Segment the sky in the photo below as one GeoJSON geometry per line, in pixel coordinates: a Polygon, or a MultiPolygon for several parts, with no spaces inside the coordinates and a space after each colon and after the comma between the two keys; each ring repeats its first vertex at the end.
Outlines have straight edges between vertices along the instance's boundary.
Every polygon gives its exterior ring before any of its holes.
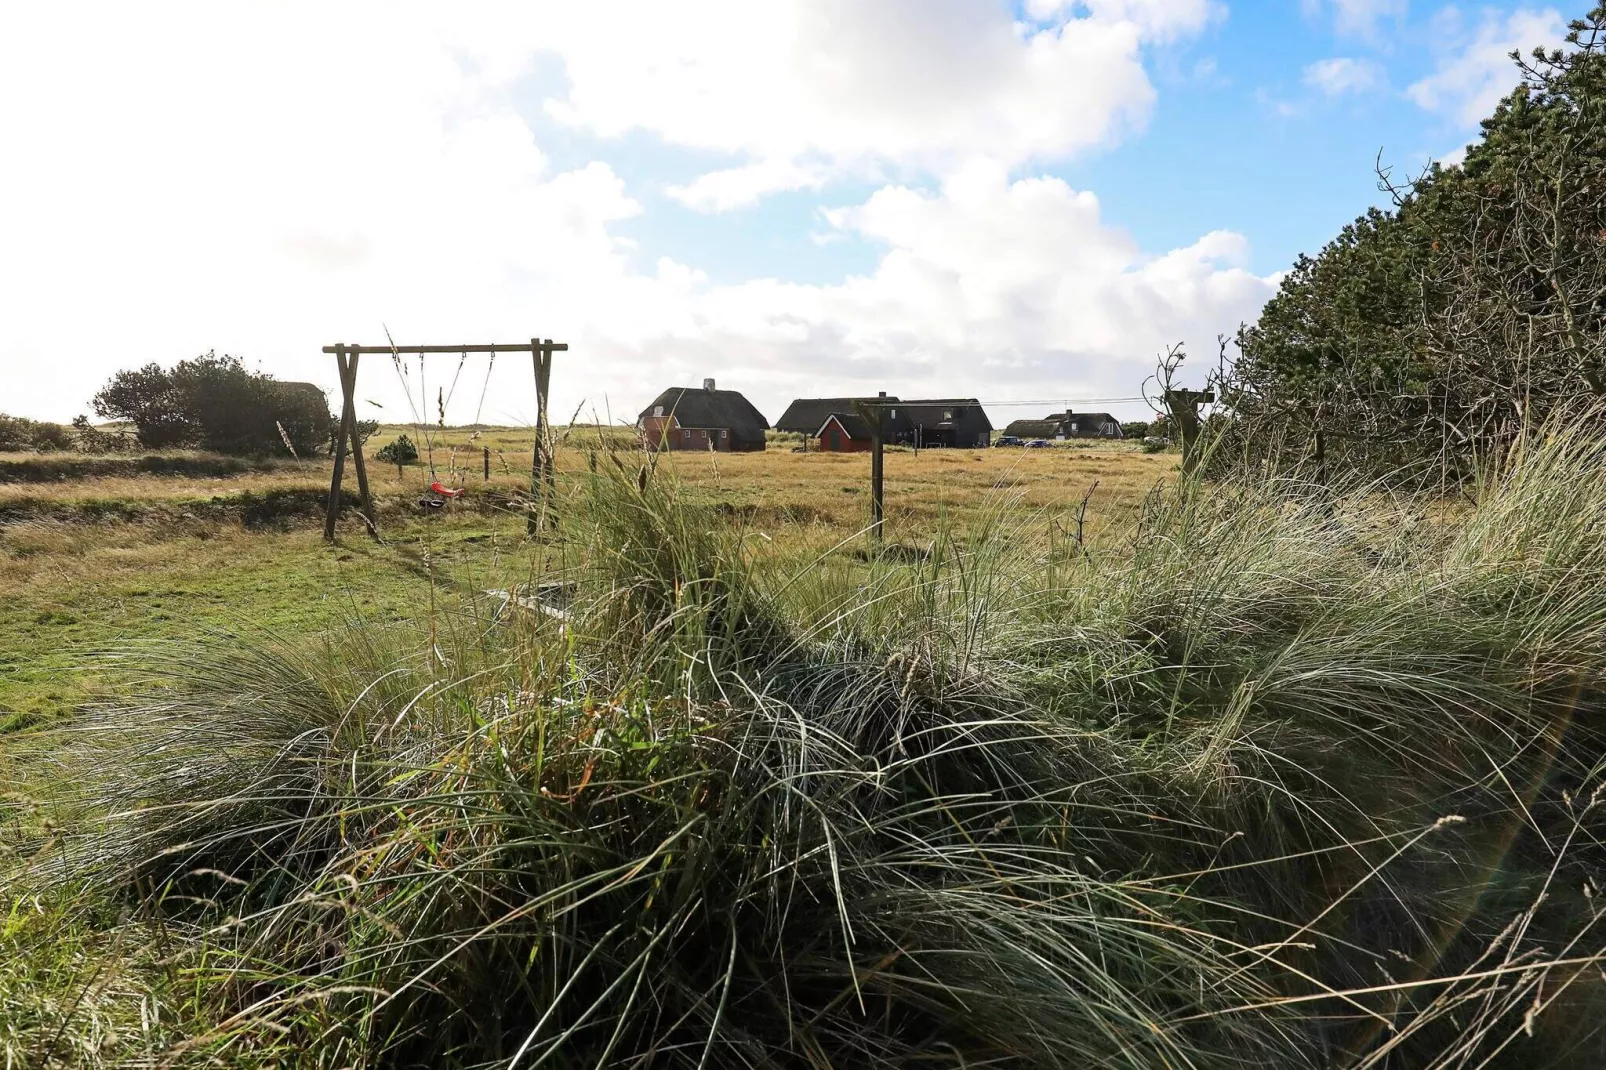
{"type": "MultiPolygon", "coordinates": [[[[552,417],[629,421],[664,388],[710,379],[743,392],[773,421],[793,396],[979,397],[999,424],[1076,404],[1137,418],[1145,379],[1165,346],[1184,343],[1195,378],[1216,361],[1216,338],[1253,319],[1299,254],[1313,253],[1381,196],[1374,164],[1405,177],[1432,160],[1454,162],[1517,77],[1508,52],[1556,43],[1587,5],[1356,0],[540,0],[84,3],[0,1],[0,413],[67,421],[117,369],[226,352],[279,379],[312,381],[339,395],[329,343],[458,344],[553,338],[571,347],[554,359],[552,417]]],[[[358,382],[359,415],[401,422],[444,420],[527,424],[536,408],[529,359],[443,356],[398,370],[387,356],[366,357],[358,382]]]]}

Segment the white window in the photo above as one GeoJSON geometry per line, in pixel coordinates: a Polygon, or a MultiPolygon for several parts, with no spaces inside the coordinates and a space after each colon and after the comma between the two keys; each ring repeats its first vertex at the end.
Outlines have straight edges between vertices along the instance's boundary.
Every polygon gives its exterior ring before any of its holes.
{"type": "Polygon", "coordinates": [[[660,405],[654,407],[654,411],[653,415],[656,417],[662,417],[664,414],[664,407],[660,405]]]}
{"type": "Polygon", "coordinates": [[[944,419],[949,420],[953,419],[954,415],[953,410],[944,410],[944,419]]]}
{"type": "Polygon", "coordinates": [[[722,440],[728,439],[728,429],[722,429],[720,436],[722,440]]]}
{"type": "Polygon", "coordinates": [[[683,441],[690,442],[692,437],[692,432],[688,429],[683,431],[683,441]]]}
{"type": "Polygon", "coordinates": [[[1070,425],[1070,431],[1074,433],[1079,430],[1079,424],[1076,422],[1072,422],[1070,425]]]}
{"type": "Polygon", "coordinates": [[[896,419],[897,415],[896,409],[892,409],[890,412],[890,416],[892,419],[896,419]]]}

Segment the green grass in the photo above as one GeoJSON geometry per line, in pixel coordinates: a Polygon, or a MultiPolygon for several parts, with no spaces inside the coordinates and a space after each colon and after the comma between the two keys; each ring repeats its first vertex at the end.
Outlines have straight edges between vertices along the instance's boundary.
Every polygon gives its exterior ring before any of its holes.
{"type": "Polygon", "coordinates": [[[1599,898],[1603,698],[1606,694],[1606,446],[1575,433],[1534,442],[1459,510],[1365,486],[1336,491],[1291,482],[1193,485],[1148,496],[1121,538],[1045,543],[1007,489],[896,554],[809,553],[712,511],[705,488],[619,459],[577,476],[562,536],[519,564],[566,589],[563,618],[417,588],[410,622],[354,621],[319,645],[248,634],[224,648],[157,642],[106,663],[124,691],[68,720],[8,738],[0,877],[10,955],[0,960],[0,1048],[15,1065],[1059,1067],[1595,1067],[1606,1061],[1599,898]]]}
{"type": "MultiPolygon", "coordinates": [[[[143,638],[204,641],[251,624],[288,636],[315,636],[356,609],[382,617],[408,613],[427,597],[426,538],[438,534],[436,589],[447,599],[539,569],[540,553],[526,553],[517,500],[528,488],[529,431],[503,428],[448,428],[435,430],[438,473],[453,485],[461,478],[470,495],[446,514],[423,516],[415,504],[428,478],[428,468],[371,465],[386,545],[373,547],[350,512],[342,522],[340,547],[328,549],[318,537],[329,474],[328,462],[250,462],[192,453],[86,458],[72,455],[2,458],[30,476],[0,485],[0,684],[0,732],[59,716],[114,682],[91,665],[97,652],[143,638]],[[493,449],[492,479],[482,482],[477,465],[482,444],[493,449]]],[[[891,540],[923,546],[941,525],[967,524],[986,513],[1001,493],[1014,492],[1035,539],[1059,523],[1050,539],[1063,541],[1084,492],[1097,482],[1087,530],[1126,527],[1143,495],[1170,468],[1126,450],[1053,451],[927,451],[888,457],[888,526],[891,540]]],[[[711,523],[742,525],[770,540],[779,557],[808,560],[856,535],[867,520],[866,458],[773,452],[745,455],[675,455],[663,461],[684,481],[687,508],[701,509],[711,523]]],[[[592,449],[617,447],[635,465],[628,429],[574,428],[558,452],[561,493],[580,493],[592,449]]],[[[368,443],[370,455],[402,429],[384,428],[368,443]]]]}

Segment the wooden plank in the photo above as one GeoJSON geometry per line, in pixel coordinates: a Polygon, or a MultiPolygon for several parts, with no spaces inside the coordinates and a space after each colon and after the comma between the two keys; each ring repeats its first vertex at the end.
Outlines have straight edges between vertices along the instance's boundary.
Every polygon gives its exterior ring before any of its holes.
{"type": "Polygon", "coordinates": [[[350,434],[347,424],[347,415],[355,410],[347,371],[344,347],[337,347],[336,356],[343,396],[341,427],[336,439],[336,448],[330,493],[326,508],[324,539],[333,542],[335,535],[335,529],[341,502],[341,490],[347,445],[350,434]]]}
{"type": "MultiPolygon", "coordinates": [[[[480,354],[530,352],[533,346],[540,346],[540,340],[536,339],[532,343],[475,345],[382,346],[324,346],[322,352],[332,355],[338,351],[349,353],[381,355],[396,354],[416,355],[421,354],[480,354]]],[[[552,343],[549,339],[546,344],[555,352],[564,352],[569,348],[567,343],[552,343]]]]}

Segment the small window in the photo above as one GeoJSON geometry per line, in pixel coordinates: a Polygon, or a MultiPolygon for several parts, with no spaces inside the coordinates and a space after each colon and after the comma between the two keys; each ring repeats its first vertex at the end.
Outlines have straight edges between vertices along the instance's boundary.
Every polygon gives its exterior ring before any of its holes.
{"type": "Polygon", "coordinates": [[[893,408],[890,412],[890,418],[895,419],[897,418],[897,410],[893,408]]]}
{"type": "Polygon", "coordinates": [[[1070,430],[1074,433],[1079,430],[1079,426],[1077,422],[1072,422],[1070,425],[1070,430]]]}
{"type": "Polygon", "coordinates": [[[950,420],[954,418],[954,411],[950,409],[944,411],[944,420],[950,420]]]}
{"type": "Polygon", "coordinates": [[[690,442],[692,437],[692,431],[688,429],[683,431],[683,441],[690,442]]]}
{"type": "Polygon", "coordinates": [[[653,416],[661,418],[664,414],[664,407],[661,405],[654,407],[654,411],[653,416]]]}
{"type": "Polygon", "coordinates": [[[726,440],[729,436],[728,429],[722,429],[720,436],[722,440],[726,440]]]}

